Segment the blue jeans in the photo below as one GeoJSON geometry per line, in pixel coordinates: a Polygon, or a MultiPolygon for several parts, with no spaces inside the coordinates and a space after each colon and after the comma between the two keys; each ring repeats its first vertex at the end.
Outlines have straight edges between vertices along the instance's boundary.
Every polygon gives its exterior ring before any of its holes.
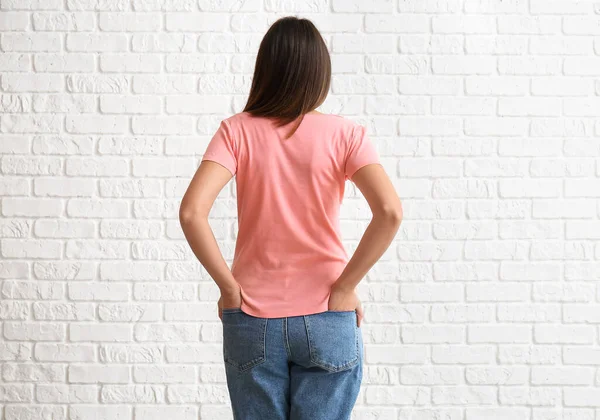
{"type": "Polygon", "coordinates": [[[235,420],[348,420],[358,395],[363,375],[363,341],[361,328],[357,327],[355,311],[329,311],[309,315],[278,318],[262,318],[249,315],[237,308],[223,310],[222,316],[223,336],[223,351],[228,389],[235,420]]]}

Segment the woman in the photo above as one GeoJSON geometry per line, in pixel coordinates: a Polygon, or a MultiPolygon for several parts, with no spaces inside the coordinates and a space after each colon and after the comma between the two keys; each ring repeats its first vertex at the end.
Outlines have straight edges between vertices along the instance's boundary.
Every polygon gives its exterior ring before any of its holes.
{"type": "Polygon", "coordinates": [[[243,111],[221,121],[182,200],[179,215],[185,237],[196,256],[219,287],[218,314],[223,326],[223,352],[228,388],[235,420],[338,420],[349,419],[360,388],[363,364],[362,307],[355,291],[356,286],[389,246],[400,225],[402,213],[400,201],[363,126],[340,116],[315,112],[325,99],[330,87],[331,67],[329,54],[320,33],[309,20],[285,16],[271,26],[260,44],[249,98],[243,111]],[[208,222],[208,214],[218,194],[235,175],[237,189],[238,233],[231,271],[221,254],[208,222]],[[353,181],[369,204],[373,217],[352,257],[348,259],[340,238],[339,210],[346,180],[353,181]]]}

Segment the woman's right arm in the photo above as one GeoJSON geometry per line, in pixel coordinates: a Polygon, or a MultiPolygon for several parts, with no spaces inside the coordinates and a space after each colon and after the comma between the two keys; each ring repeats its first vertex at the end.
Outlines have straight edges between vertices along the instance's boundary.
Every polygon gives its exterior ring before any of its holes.
{"type": "Polygon", "coordinates": [[[359,326],[362,315],[362,310],[355,294],[355,289],[358,284],[389,247],[401,224],[403,212],[400,199],[391,181],[383,168],[380,164],[369,164],[356,171],[351,178],[366,199],[372,213],[372,219],[364,233],[354,253],[342,273],[333,285],[329,302],[329,310],[348,310],[348,308],[340,309],[344,306],[352,305],[352,300],[356,300],[355,304],[359,317],[359,326]]]}

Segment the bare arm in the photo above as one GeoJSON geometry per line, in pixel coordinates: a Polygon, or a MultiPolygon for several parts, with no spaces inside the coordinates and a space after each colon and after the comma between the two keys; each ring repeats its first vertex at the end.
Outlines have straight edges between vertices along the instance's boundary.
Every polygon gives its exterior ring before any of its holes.
{"type": "MultiPolygon", "coordinates": [[[[185,237],[193,252],[215,282],[221,291],[222,296],[239,294],[239,287],[221,253],[208,221],[209,212],[217,196],[232,177],[231,172],[219,164],[211,161],[203,161],[195,174],[182,199],[179,211],[179,219],[185,237]]],[[[229,304],[235,306],[238,302],[233,302],[229,304]]]]}
{"type": "Polygon", "coordinates": [[[372,219],[361,239],[358,246],[343,272],[335,283],[336,288],[354,289],[371,268],[381,257],[390,245],[398,230],[402,219],[402,209],[401,202],[390,179],[381,165],[377,164],[371,164],[360,169],[353,175],[352,179],[367,201],[373,215],[372,219]]]}
{"type": "Polygon", "coordinates": [[[403,214],[401,202],[390,179],[381,165],[377,164],[369,164],[360,169],[352,176],[352,180],[364,196],[373,214],[372,219],[364,233],[354,253],[343,271],[332,287],[329,302],[329,310],[357,310],[357,322],[360,327],[363,314],[362,308],[354,289],[388,248],[396,234],[401,223],[403,214]]]}

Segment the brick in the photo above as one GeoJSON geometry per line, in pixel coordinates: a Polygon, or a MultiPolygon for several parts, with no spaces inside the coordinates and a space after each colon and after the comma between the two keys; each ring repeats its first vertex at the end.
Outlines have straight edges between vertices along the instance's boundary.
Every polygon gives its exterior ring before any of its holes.
{"type": "Polygon", "coordinates": [[[455,95],[459,94],[461,82],[460,78],[448,77],[442,77],[438,76],[434,77],[428,76],[403,76],[398,82],[398,93],[408,95],[416,94],[417,95],[455,95]]]}
{"type": "MultiPolygon", "coordinates": [[[[391,57],[379,54],[372,54],[366,57],[365,68],[366,72],[370,74],[404,74],[409,75],[426,74],[430,67],[429,60],[426,56],[418,55],[391,57]]],[[[389,86],[388,92],[385,92],[385,85],[390,82],[383,79],[378,82],[378,78],[372,81],[377,85],[370,84],[371,90],[361,91],[366,88],[363,85],[371,83],[371,77],[363,77],[351,75],[352,76],[338,76],[337,79],[341,89],[342,84],[356,83],[358,89],[357,93],[389,93],[389,89],[393,89],[393,86],[389,86]]]]}
{"type": "Polygon", "coordinates": [[[66,81],[68,92],[79,93],[123,93],[129,90],[130,82],[126,76],[120,75],[113,76],[111,75],[68,75],[66,81]]]}
{"type": "Polygon", "coordinates": [[[432,70],[434,74],[461,75],[486,75],[494,73],[496,66],[496,58],[488,56],[467,56],[463,57],[449,56],[434,56],[432,60],[432,70]]]}
{"type": "Polygon", "coordinates": [[[130,377],[128,366],[105,366],[86,364],[70,364],[68,369],[69,381],[71,383],[127,383],[130,377]]]}
{"type": "Polygon", "coordinates": [[[510,55],[524,55],[527,51],[530,40],[526,37],[522,36],[494,36],[488,35],[470,36],[472,35],[466,37],[465,42],[465,49],[468,54],[487,54],[510,55]]]}
{"type": "Polygon", "coordinates": [[[63,8],[63,0],[3,0],[0,4],[0,9],[5,10],[55,10],[63,8]]]}
{"type": "Polygon", "coordinates": [[[478,117],[476,118],[472,118],[465,121],[465,134],[472,136],[486,136],[490,135],[499,136],[523,136],[528,132],[529,122],[526,118],[510,117],[478,117]]]}
{"type": "Polygon", "coordinates": [[[387,35],[358,35],[344,34],[342,35],[333,35],[332,47],[331,48],[333,53],[354,53],[365,52],[370,54],[389,53],[394,51],[392,39],[387,35]]]}
{"type": "Polygon", "coordinates": [[[432,17],[432,28],[434,33],[453,33],[474,34],[491,33],[495,32],[496,26],[496,21],[494,17],[481,16],[453,15],[442,15],[432,17]]]}
{"type": "Polygon", "coordinates": [[[91,137],[85,137],[71,136],[58,134],[53,136],[34,136],[32,146],[34,154],[65,155],[87,155],[92,154],[93,140],[91,137]]]}
{"type": "Polygon", "coordinates": [[[29,17],[27,13],[23,12],[5,12],[0,15],[0,28],[3,32],[14,31],[24,31],[28,29],[29,23],[29,17]]]}
{"type": "Polygon", "coordinates": [[[132,129],[135,134],[153,135],[156,134],[164,135],[169,134],[175,134],[184,135],[194,133],[193,122],[194,122],[192,117],[179,116],[163,117],[132,117],[132,129]]]}
{"type": "Polygon", "coordinates": [[[534,330],[534,337],[537,343],[561,343],[584,344],[589,344],[593,343],[595,336],[594,327],[590,325],[535,325],[534,330]]]}
{"type": "Polygon", "coordinates": [[[91,31],[95,29],[95,17],[93,13],[84,13],[48,12],[38,12],[32,14],[33,22],[33,28],[37,31],[91,31]]]}
{"type": "Polygon", "coordinates": [[[67,8],[70,10],[79,10],[102,11],[120,11],[127,10],[129,2],[128,0],[67,0],[67,8]]]}
{"type": "Polygon", "coordinates": [[[66,337],[65,325],[58,323],[23,322],[6,321],[4,324],[4,337],[8,340],[33,341],[37,342],[48,341],[64,341],[66,337]]]}
{"type": "Polygon", "coordinates": [[[2,200],[3,205],[2,210],[2,214],[5,216],[45,217],[60,216],[63,210],[63,205],[62,201],[57,199],[37,198],[11,198],[7,197],[2,200]]]}
{"type": "Polygon", "coordinates": [[[6,405],[5,416],[6,420],[34,419],[45,418],[66,418],[66,407],[56,406],[16,405],[6,405]]]}
{"type": "Polygon", "coordinates": [[[557,75],[561,72],[561,68],[562,60],[555,57],[543,57],[529,56],[527,57],[499,57],[498,62],[498,72],[502,75],[529,75],[534,76],[557,75]]]}
{"type": "Polygon", "coordinates": [[[138,31],[145,32],[152,32],[159,31],[162,25],[161,20],[161,15],[148,13],[125,13],[103,12],[99,14],[99,26],[100,30],[110,32],[134,32],[138,31]]]}
{"type": "Polygon", "coordinates": [[[537,77],[531,80],[531,91],[532,95],[549,96],[586,96],[593,88],[591,81],[583,78],[573,77],[537,77]]]}
{"type": "Polygon", "coordinates": [[[123,133],[127,132],[129,124],[128,118],[120,116],[112,117],[114,116],[68,116],[66,119],[66,131],[69,133],[83,134],[88,133],[123,133]]]}
{"type": "Polygon", "coordinates": [[[498,16],[498,32],[502,34],[504,33],[509,34],[557,34],[561,32],[561,21],[560,17],[537,16],[515,15],[509,16],[498,16]]]}
{"type": "MultiPolygon", "coordinates": [[[[400,52],[410,54],[442,54],[455,55],[462,54],[464,50],[464,35],[444,34],[422,35],[406,34],[408,35],[401,35],[399,41],[399,48],[400,52]]],[[[418,57],[405,56],[401,57],[394,57],[395,63],[406,63],[419,62],[427,62],[424,57],[418,57]],[[417,61],[416,58],[420,59],[422,61],[417,61]]],[[[403,72],[410,74],[408,69],[403,72]]]]}
{"type": "Polygon", "coordinates": [[[13,114],[4,116],[0,122],[0,128],[2,132],[7,133],[59,133],[63,122],[62,116],[54,115],[21,115],[13,114]]]}
{"type": "MultiPolygon", "coordinates": [[[[376,0],[366,3],[359,0],[333,0],[332,6],[334,12],[373,13],[391,13],[394,9],[394,2],[391,0],[376,0]]],[[[310,6],[312,8],[319,7],[319,10],[292,10],[295,11],[300,11],[304,12],[311,11],[313,12],[318,11],[323,11],[327,5],[327,1],[319,0],[318,2],[302,1],[300,4],[305,3],[308,5],[312,4],[315,6],[310,6]]],[[[272,0],[268,0],[267,3],[279,3],[282,1],[272,0]]],[[[305,9],[308,6],[304,6],[305,9]]]]}
{"type": "Polygon", "coordinates": [[[157,238],[161,232],[161,225],[156,223],[142,222],[111,222],[107,221],[100,224],[100,236],[107,238],[157,238]]]}
{"type": "Polygon", "coordinates": [[[231,100],[228,96],[206,95],[171,95],[166,98],[166,113],[169,114],[178,114],[176,115],[188,114],[196,115],[208,112],[216,112],[224,114],[228,112],[231,108],[231,100]]]}
{"type": "Polygon", "coordinates": [[[148,95],[122,96],[121,95],[108,95],[100,97],[100,111],[106,114],[160,114],[162,106],[162,102],[161,98],[148,95]]]}
{"type": "Polygon", "coordinates": [[[46,178],[36,178],[34,184],[34,193],[38,196],[63,197],[85,197],[92,196],[95,191],[95,183],[92,181],[84,179],[70,178],[66,179],[46,178]]]}
{"type": "Polygon", "coordinates": [[[127,217],[129,213],[128,210],[129,208],[127,202],[120,200],[94,200],[72,199],[67,202],[66,210],[69,217],[82,217],[86,218],[103,217],[127,217]]]}
{"type": "Polygon", "coordinates": [[[496,109],[496,101],[489,98],[476,98],[434,97],[432,100],[432,114],[439,115],[490,115],[495,113],[496,109]]]}
{"type": "Polygon", "coordinates": [[[227,64],[227,58],[225,55],[205,54],[178,54],[174,53],[168,55],[166,58],[166,71],[170,73],[217,73],[222,74],[225,72],[227,64]]]}
{"type": "Polygon", "coordinates": [[[564,75],[583,76],[592,76],[597,75],[600,68],[600,57],[566,57],[564,63],[564,75]]]}
{"type": "Polygon", "coordinates": [[[89,73],[95,71],[95,57],[91,54],[36,54],[34,58],[34,67],[37,72],[48,72],[57,73],[68,72],[89,73]]]}
{"type": "Polygon", "coordinates": [[[510,0],[499,3],[493,0],[466,0],[465,2],[464,9],[466,13],[497,14],[505,14],[527,13],[528,9],[528,2],[524,0],[510,0]]]}
{"type": "Polygon", "coordinates": [[[36,399],[42,403],[92,403],[97,402],[97,393],[95,385],[67,385],[53,384],[49,385],[43,384],[38,384],[36,388],[36,399]]]}
{"type": "Polygon", "coordinates": [[[135,415],[141,418],[156,419],[174,416],[172,417],[183,420],[194,420],[198,418],[198,407],[187,406],[183,407],[171,406],[141,406],[135,408],[135,415]]]}
{"type": "Polygon", "coordinates": [[[26,71],[30,70],[31,66],[31,58],[29,54],[17,53],[11,53],[3,52],[0,56],[0,71],[14,71],[19,72],[26,71]]]}
{"type": "Polygon", "coordinates": [[[530,414],[528,409],[507,407],[500,407],[496,408],[466,408],[466,420],[474,420],[483,418],[491,420],[507,420],[517,418],[524,420],[528,420],[531,419],[530,414]]]}
{"type": "Polygon", "coordinates": [[[592,11],[592,3],[588,1],[582,1],[576,0],[568,3],[558,0],[531,0],[530,7],[530,12],[533,14],[538,14],[542,15],[547,14],[556,14],[560,15],[567,14],[578,14],[590,12],[592,11]]]}
{"type": "Polygon", "coordinates": [[[229,26],[229,16],[225,14],[208,13],[195,13],[186,12],[182,13],[168,13],[166,16],[166,30],[174,32],[224,32],[228,30],[229,26]]]}
{"type": "Polygon", "coordinates": [[[137,75],[133,77],[133,92],[137,94],[183,94],[194,93],[196,90],[196,79],[191,76],[178,76],[146,75],[137,75]]]}
{"type": "MultiPolygon", "coordinates": [[[[424,15],[420,15],[416,14],[412,15],[407,13],[407,14],[396,15],[382,14],[365,14],[365,31],[377,33],[381,32],[388,33],[425,33],[429,32],[429,18],[424,15]]],[[[351,14],[344,16],[348,19],[352,18],[351,14]]]]}
{"type": "Polygon", "coordinates": [[[72,52],[108,52],[127,51],[128,41],[126,36],[122,34],[114,34],[105,33],[101,34],[68,34],[66,38],[66,50],[72,52]]]}
{"type": "Polygon", "coordinates": [[[399,3],[399,12],[426,13],[454,13],[462,10],[462,0],[437,0],[425,3],[418,0],[401,0],[399,3]]]}
{"type": "Polygon", "coordinates": [[[58,220],[40,219],[35,222],[34,229],[36,236],[43,237],[62,237],[66,238],[71,237],[93,237],[95,233],[94,223],[87,221],[76,221],[58,220]]]}
{"type": "Polygon", "coordinates": [[[132,52],[150,52],[154,53],[161,52],[173,52],[177,53],[194,51],[196,46],[195,41],[195,37],[189,34],[163,33],[156,34],[134,34],[132,37],[132,52]]]}
{"type": "Polygon", "coordinates": [[[197,45],[198,49],[201,53],[238,53],[255,54],[260,44],[262,37],[254,34],[250,35],[246,34],[210,33],[201,33],[198,37],[198,41],[197,45]]]}
{"type": "Polygon", "coordinates": [[[31,108],[31,99],[29,95],[17,94],[6,94],[0,98],[0,112],[11,113],[23,113],[30,112],[31,108]]]}
{"type": "Polygon", "coordinates": [[[529,90],[529,84],[528,79],[523,77],[501,76],[470,76],[465,79],[465,90],[468,95],[487,96],[491,95],[498,96],[525,96],[529,90]]]}
{"type": "Polygon", "coordinates": [[[162,65],[160,56],[149,54],[134,54],[128,53],[126,54],[103,54],[100,58],[100,68],[102,72],[113,73],[159,73],[162,65]]]}
{"type": "Polygon", "coordinates": [[[33,95],[33,109],[35,112],[50,113],[71,113],[75,114],[82,113],[92,113],[96,111],[97,107],[97,101],[93,96],[83,95],[45,94],[47,95],[33,95]]]}
{"type": "Polygon", "coordinates": [[[194,11],[199,6],[197,5],[198,1],[194,0],[133,0],[131,3],[133,10],[138,11],[194,11]]]}
{"type": "Polygon", "coordinates": [[[64,84],[64,78],[62,75],[48,74],[33,74],[11,73],[3,75],[2,80],[2,89],[7,92],[57,92],[61,90],[64,84]]]}
{"type": "Polygon", "coordinates": [[[560,116],[562,109],[562,103],[559,99],[539,98],[532,98],[528,99],[522,98],[518,99],[514,98],[500,98],[498,101],[498,115],[503,116],[560,116]]]}
{"type": "MultiPolygon", "coordinates": [[[[256,12],[261,8],[262,2],[259,0],[227,0],[215,2],[214,0],[199,0],[198,5],[201,11],[220,12],[256,12]]],[[[181,2],[190,0],[180,0],[181,2]]]]}
{"type": "Polygon", "coordinates": [[[524,325],[517,325],[501,324],[497,325],[489,324],[473,324],[468,326],[468,343],[474,344],[479,343],[527,343],[531,341],[532,337],[532,330],[530,326],[524,325]]]}
{"type": "MultiPolygon", "coordinates": [[[[75,259],[126,259],[129,255],[129,249],[128,244],[120,241],[112,240],[93,240],[73,240],[67,241],[66,250],[65,254],[68,258],[75,259]]],[[[69,212],[69,205],[66,210],[69,212]]]]}
{"type": "Polygon", "coordinates": [[[61,50],[61,37],[57,34],[10,33],[4,33],[0,39],[0,46],[3,51],[43,52],[52,52],[61,50]]]}

